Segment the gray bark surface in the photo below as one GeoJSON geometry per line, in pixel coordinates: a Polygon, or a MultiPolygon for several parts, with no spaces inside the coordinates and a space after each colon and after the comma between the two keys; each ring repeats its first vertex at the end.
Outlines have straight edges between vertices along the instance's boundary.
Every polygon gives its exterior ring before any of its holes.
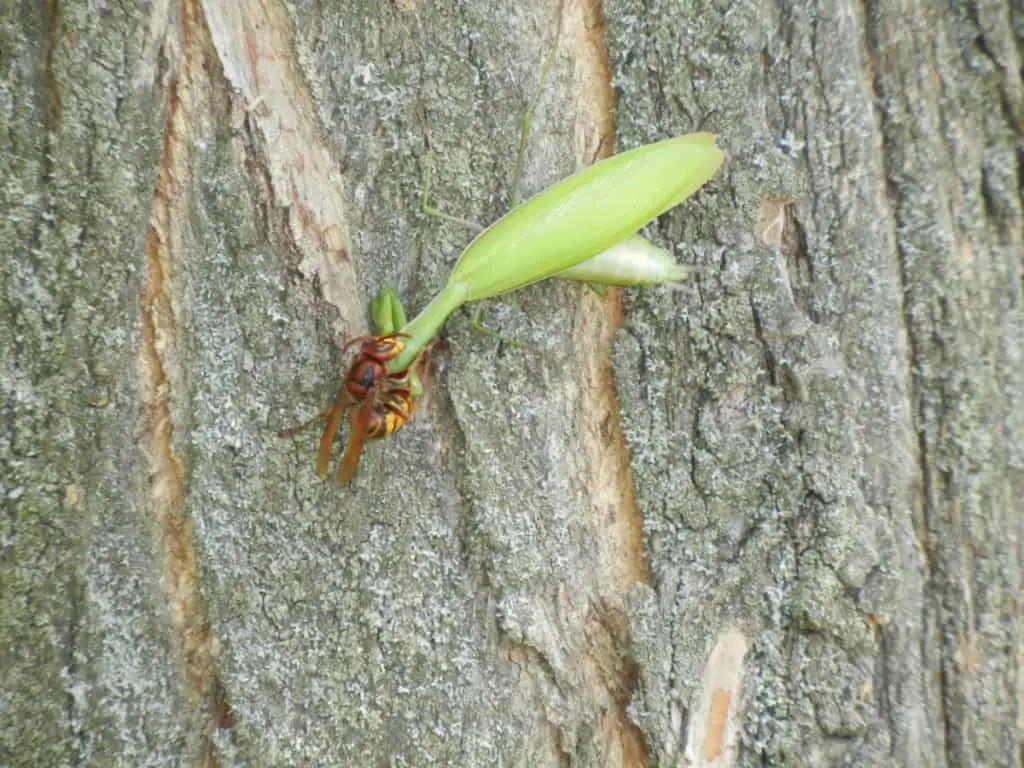
{"type": "Polygon", "coordinates": [[[395,766],[1021,766],[1024,762],[1022,583],[1024,511],[1024,231],[1022,205],[1024,13],[1017,4],[648,2],[452,4],[159,0],[153,3],[19,2],[0,9],[0,303],[0,766],[126,765],[395,766]],[[701,270],[687,285],[596,293],[552,280],[487,303],[483,322],[519,346],[473,332],[465,312],[451,317],[417,418],[393,438],[368,445],[355,483],[342,489],[313,475],[318,431],[276,436],[331,401],[344,364],[340,343],[366,330],[368,298],[390,284],[416,312],[435,294],[472,233],[420,214],[421,176],[432,161],[436,205],[485,224],[508,210],[520,121],[551,51],[555,54],[529,134],[521,191],[529,196],[604,153],[698,129],[716,132],[730,159],[705,191],[646,231],[701,270]]]}

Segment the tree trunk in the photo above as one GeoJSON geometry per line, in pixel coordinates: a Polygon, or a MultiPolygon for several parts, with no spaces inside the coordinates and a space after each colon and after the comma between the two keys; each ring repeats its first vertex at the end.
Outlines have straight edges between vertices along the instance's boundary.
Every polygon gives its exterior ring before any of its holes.
{"type": "Polygon", "coordinates": [[[1022,181],[1024,10],[1012,3],[717,3],[676,0],[438,5],[207,0],[137,3],[9,3],[0,15],[3,319],[0,329],[0,765],[613,766],[770,765],[1021,766],[1023,728],[1024,351],[1022,181]],[[421,177],[432,163],[436,205],[486,224],[510,206],[520,119],[540,83],[521,190],[528,196],[602,154],[692,130],[713,130],[730,159],[704,192],[648,231],[702,271],[682,288],[614,290],[602,297],[579,285],[548,281],[485,304],[483,322],[519,346],[474,332],[462,311],[449,320],[420,413],[400,434],[370,445],[351,487],[319,482],[312,471],[318,431],[276,436],[331,401],[344,362],[339,343],[367,329],[367,301],[381,285],[394,285],[413,312],[434,296],[471,232],[420,214],[421,177]]]}

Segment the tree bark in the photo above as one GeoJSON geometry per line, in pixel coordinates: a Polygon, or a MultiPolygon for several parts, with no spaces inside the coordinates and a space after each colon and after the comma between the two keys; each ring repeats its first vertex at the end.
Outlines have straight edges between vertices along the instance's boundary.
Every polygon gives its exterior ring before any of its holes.
{"type": "Polygon", "coordinates": [[[198,0],[116,3],[12,3],[0,15],[3,322],[0,333],[0,765],[1022,766],[1024,489],[1023,11],[1012,3],[718,3],[675,0],[447,5],[198,0]],[[330,402],[344,363],[340,342],[367,329],[367,301],[381,285],[395,285],[412,312],[434,296],[471,233],[420,214],[421,177],[432,162],[436,205],[485,224],[509,208],[520,120],[540,83],[521,186],[528,196],[603,154],[692,130],[713,130],[730,159],[704,192],[647,231],[701,270],[689,285],[596,293],[552,280],[485,304],[484,323],[519,345],[475,333],[457,312],[432,356],[430,389],[415,420],[394,437],[369,445],[353,485],[321,484],[312,471],[317,431],[276,436],[330,402]]]}

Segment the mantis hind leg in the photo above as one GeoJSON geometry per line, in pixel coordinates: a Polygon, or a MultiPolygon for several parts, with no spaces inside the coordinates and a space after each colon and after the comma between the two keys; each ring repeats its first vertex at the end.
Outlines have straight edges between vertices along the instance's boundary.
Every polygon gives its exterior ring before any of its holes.
{"type": "Polygon", "coordinates": [[[482,334],[496,339],[514,348],[520,348],[523,346],[521,342],[503,335],[483,325],[480,319],[483,308],[483,304],[478,304],[471,310],[470,324],[476,331],[482,334]]]}
{"type": "MultiPolygon", "coordinates": [[[[510,210],[515,209],[522,201],[520,186],[522,179],[526,148],[534,112],[545,87],[557,52],[557,44],[560,33],[560,27],[551,48],[542,65],[537,85],[520,119],[520,128],[511,186],[510,210]]],[[[444,212],[430,203],[430,190],[433,159],[433,150],[429,146],[422,179],[421,196],[421,212],[426,216],[435,218],[462,226],[477,232],[483,231],[485,227],[473,221],[444,212]]]]}
{"type": "Polygon", "coordinates": [[[475,232],[481,232],[485,227],[469,220],[446,213],[430,204],[429,197],[433,156],[433,150],[428,148],[427,158],[424,164],[421,197],[421,212],[426,216],[435,218],[465,227],[475,232]]]}

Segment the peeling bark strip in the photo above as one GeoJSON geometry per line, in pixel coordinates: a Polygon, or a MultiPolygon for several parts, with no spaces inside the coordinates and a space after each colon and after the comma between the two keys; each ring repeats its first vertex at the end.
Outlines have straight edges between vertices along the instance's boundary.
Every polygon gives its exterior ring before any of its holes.
{"type": "Polygon", "coordinates": [[[230,725],[230,709],[215,668],[213,640],[199,586],[196,556],[188,513],[184,500],[187,470],[174,450],[173,398],[184,390],[183,361],[178,354],[180,328],[175,313],[174,267],[183,254],[182,231],[186,225],[191,194],[192,133],[197,113],[204,109],[203,98],[207,77],[204,67],[211,44],[195,3],[184,2],[180,9],[181,39],[180,64],[170,97],[146,251],[147,273],[139,298],[143,336],[138,361],[143,417],[141,440],[150,459],[149,500],[153,517],[158,521],[164,558],[163,576],[171,622],[178,642],[183,675],[183,701],[189,720],[190,752],[196,765],[213,766],[217,763],[212,737],[215,728],[230,725]]]}
{"type": "Polygon", "coordinates": [[[236,145],[246,155],[239,166],[260,169],[264,175],[256,180],[267,198],[260,201],[276,218],[283,213],[286,218],[286,232],[269,232],[280,237],[280,246],[299,253],[299,268],[309,281],[318,280],[325,299],[339,311],[344,321],[339,336],[352,337],[361,323],[358,309],[363,305],[357,292],[342,190],[344,185],[323,137],[308,85],[296,56],[292,23],[282,4],[275,2],[218,2],[207,0],[201,3],[208,27],[213,50],[231,87],[239,96],[249,139],[236,145]]]}

